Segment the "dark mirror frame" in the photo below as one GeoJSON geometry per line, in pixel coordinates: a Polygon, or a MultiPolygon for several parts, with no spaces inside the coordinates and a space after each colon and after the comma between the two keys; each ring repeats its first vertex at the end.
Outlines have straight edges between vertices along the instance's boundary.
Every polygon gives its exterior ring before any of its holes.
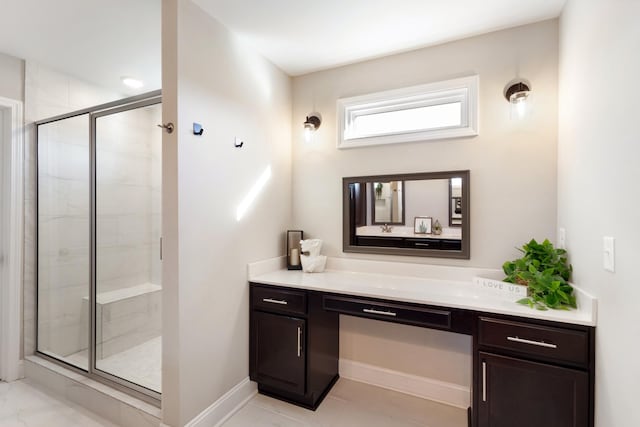
{"type": "MultiPolygon", "coordinates": [[[[370,205],[371,213],[372,225],[382,225],[386,224],[391,225],[405,225],[405,199],[404,182],[402,181],[402,197],[400,202],[401,208],[401,217],[399,221],[377,221],[375,215],[375,205],[376,197],[374,196],[375,190],[372,185],[371,191],[372,195],[370,205]]],[[[387,183],[387,181],[379,181],[383,183],[387,183]]],[[[365,190],[366,193],[366,187],[365,190]]]]}
{"type": "MultiPolygon", "coordinates": [[[[364,253],[409,256],[466,259],[470,259],[470,173],[468,169],[458,171],[449,171],[367,176],[353,177],[344,177],[342,185],[343,189],[343,252],[352,253],[364,253]],[[445,179],[449,180],[455,177],[462,177],[462,235],[461,250],[422,249],[399,247],[365,246],[356,245],[352,243],[355,235],[355,225],[350,224],[350,217],[351,194],[350,184],[377,181],[382,182],[439,179],[445,179]]],[[[365,201],[364,206],[369,206],[365,201]]]]}

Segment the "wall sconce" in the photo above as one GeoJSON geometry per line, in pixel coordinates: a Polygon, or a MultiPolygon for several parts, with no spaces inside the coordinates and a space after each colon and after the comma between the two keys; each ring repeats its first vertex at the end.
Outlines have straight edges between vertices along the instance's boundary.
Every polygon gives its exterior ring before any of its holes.
{"type": "Polygon", "coordinates": [[[305,122],[303,123],[305,134],[305,140],[310,141],[312,134],[320,127],[322,120],[320,113],[314,112],[309,114],[306,118],[305,122]]]}
{"type": "Polygon", "coordinates": [[[530,87],[530,83],[520,79],[512,81],[505,87],[504,96],[511,105],[511,115],[514,116],[514,110],[518,117],[522,118],[526,111],[526,101],[531,91],[530,87]]]}

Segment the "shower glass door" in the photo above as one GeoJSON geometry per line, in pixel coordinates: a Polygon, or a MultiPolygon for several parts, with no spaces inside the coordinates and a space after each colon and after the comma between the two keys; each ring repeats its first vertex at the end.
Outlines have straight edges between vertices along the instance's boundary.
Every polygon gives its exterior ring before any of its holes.
{"type": "Polygon", "coordinates": [[[36,122],[37,170],[36,236],[37,246],[37,350],[38,354],[156,404],[160,403],[161,383],[161,262],[160,258],[162,130],[157,127],[161,120],[161,93],[157,91],[61,115],[36,122]]]}
{"type": "Polygon", "coordinates": [[[90,227],[89,130],[89,114],[75,116],[40,124],[37,128],[38,148],[37,165],[37,303],[38,312],[37,331],[37,346],[39,352],[81,369],[88,370],[89,335],[90,251],[90,227]]]}
{"type": "Polygon", "coordinates": [[[116,377],[157,393],[161,392],[161,275],[160,256],[161,204],[161,133],[156,124],[161,123],[161,106],[156,99],[93,114],[92,124],[95,137],[95,201],[94,228],[95,232],[94,259],[95,293],[94,317],[95,345],[94,350],[95,369],[97,373],[116,377]]]}

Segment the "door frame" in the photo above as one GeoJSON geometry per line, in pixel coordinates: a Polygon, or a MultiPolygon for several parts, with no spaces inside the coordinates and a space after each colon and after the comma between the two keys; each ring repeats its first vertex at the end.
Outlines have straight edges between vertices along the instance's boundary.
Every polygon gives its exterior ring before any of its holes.
{"type": "Polygon", "coordinates": [[[0,109],[9,114],[9,120],[4,119],[11,124],[0,138],[0,147],[4,152],[6,144],[10,144],[10,155],[5,164],[10,169],[8,183],[2,183],[2,192],[8,189],[9,193],[7,197],[9,208],[5,211],[9,217],[1,219],[5,223],[0,226],[8,225],[8,239],[4,239],[2,251],[7,254],[7,262],[1,272],[3,281],[9,285],[0,288],[0,379],[8,382],[22,378],[24,374],[21,346],[22,340],[22,304],[24,235],[24,138],[23,101],[0,97],[0,109]]]}

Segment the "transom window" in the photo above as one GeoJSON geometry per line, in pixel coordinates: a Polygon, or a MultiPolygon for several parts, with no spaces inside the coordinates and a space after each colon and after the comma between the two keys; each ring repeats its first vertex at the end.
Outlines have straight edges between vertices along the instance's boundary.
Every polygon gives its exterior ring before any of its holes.
{"type": "Polygon", "coordinates": [[[343,148],[371,145],[474,136],[478,134],[477,127],[477,106],[478,76],[457,79],[342,99],[338,100],[338,112],[340,121],[338,147],[343,148]]]}

